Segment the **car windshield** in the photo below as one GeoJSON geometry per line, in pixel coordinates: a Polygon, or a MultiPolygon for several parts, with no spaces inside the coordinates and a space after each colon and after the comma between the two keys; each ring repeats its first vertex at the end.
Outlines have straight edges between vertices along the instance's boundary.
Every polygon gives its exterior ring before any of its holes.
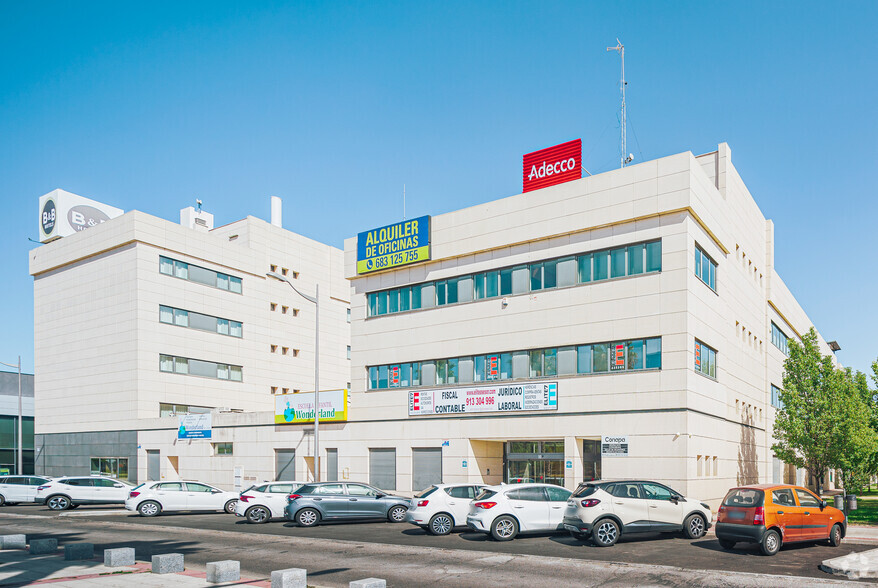
{"type": "Polygon", "coordinates": [[[490,498],[496,494],[496,492],[490,489],[484,488],[475,498],[475,500],[485,500],[490,498]]]}
{"type": "Polygon", "coordinates": [[[415,498],[424,498],[429,496],[435,492],[438,488],[434,485],[427,488],[419,492],[414,495],[415,498]]]}
{"type": "Polygon", "coordinates": [[[754,507],[763,506],[764,502],[764,493],[762,490],[749,488],[737,488],[729,491],[723,502],[723,506],[736,507],[754,507]]]}
{"type": "Polygon", "coordinates": [[[596,486],[593,484],[582,484],[573,492],[572,497],[576,498],[589,496],[596,491],[596,486]]]}

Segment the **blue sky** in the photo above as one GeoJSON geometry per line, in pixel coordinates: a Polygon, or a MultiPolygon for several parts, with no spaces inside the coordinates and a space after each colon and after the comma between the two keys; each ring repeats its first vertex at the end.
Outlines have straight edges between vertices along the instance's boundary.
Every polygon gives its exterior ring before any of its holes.
{"type": "Polygon", "coordinates": [[[172,220],[198,197],[221,225],[251,215],[268,218],[270,194],[284,198],[284,227],[339,247],[347,237],[402,216],[402,186],[406,184],[408,217],[437,214],[521,192],[521,154],[575,138],[583,138],[584,166],[594,174],[618,167],[619,56],[605,51],[620,38],[626,47],[630,150],[639,162],[688,150],[702,154],[728,141],[734,162],[762,210],[776,225],[776,267],[819,330],[842,345],[839,360],[864,372],[878,355],[876,293],[875,173],[878,167],[877,3],[873,1],[819,2],[263,2],[0,3],[0,256],[3,272],[1,361],[13,363],[21,353],[26,372],[33,369],[33,301],[26,256],[37,236],[37,197],[57,187],[128,210],[136,209],[172,220]]]}

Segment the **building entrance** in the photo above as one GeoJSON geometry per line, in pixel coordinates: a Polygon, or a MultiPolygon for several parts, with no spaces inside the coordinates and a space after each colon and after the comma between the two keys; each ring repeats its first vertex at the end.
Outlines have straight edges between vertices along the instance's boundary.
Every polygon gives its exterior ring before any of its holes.
{"type": "Polygon", "coordinates": [[[504,482],[511,483],[528,483],[532,482],[556,484],[564,486],[564,441],[511,441],[506,443],[504,454],[504,482]]]}

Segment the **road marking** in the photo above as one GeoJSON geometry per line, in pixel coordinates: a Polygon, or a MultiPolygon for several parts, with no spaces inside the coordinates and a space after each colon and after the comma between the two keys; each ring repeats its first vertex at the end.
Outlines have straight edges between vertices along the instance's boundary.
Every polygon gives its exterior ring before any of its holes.
{"type": "Polygon", "coordinates": [[[91,511],[67,512],[59,513],[58,517],[81,516],[105,516],[109,515],[132,514],[134,513],[123,509],[121,510],[109,510],[91,511]]]}

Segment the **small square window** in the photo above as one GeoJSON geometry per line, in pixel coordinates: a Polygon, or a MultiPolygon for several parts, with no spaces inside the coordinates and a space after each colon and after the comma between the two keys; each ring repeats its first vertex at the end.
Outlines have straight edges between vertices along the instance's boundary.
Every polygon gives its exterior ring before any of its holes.
{"type": "Polygon", "coordinates": [[[281,272],[283,276],[287,276],[289,271],[287,268],[283,268],[282,267],[281,272]]]}
{"type": "Polygon", "coordinates": [[[282,388],[283,394],[285,394],[289,393],[289,388],[282,388]]]}
{"type": "Polygon", "coordinates": [[[273,264],[271,264],[270,267],[270,271],[272,272],[276,272],[277,270],[277,266],[273,264]]]}
{"type": "Polygon", "coordinates": [[[302,391],[299,389],[294,389],[293,392],[295,393],[299,393],[302,391]]]}
{"type": "Polygon", "coordinates": [[[288,313],[289,307],[287,306],[282,306],[282,314],[286,314],[288,313]]]}
{"type": "Polygon", "coordinates": [[[270,345],[271,353],[276,353],[278,345],[272,344],[270,345]]]}
{"type": "Polygon", "coordinates": [[[293,277],[294,279],[298,279],[299,277],[299,272],[293,271],[293,277]]]}
{"type": "Polygon", "coordinates": [[[298,357],[300,350],[298,349],[293,349],[293,357],[298,357]]]}
{"type": "Polygon", "coordinates": [[[278,387],[276,386],[270,386],[271,394],[276,394],[278,389],[278,387]]]}
{"type": "Polygon", "coordinates": [[[284,355],[288,355],[289,353],[289,348],[287,347],[282,347],[282,354],[284,355]]]}
{"type": "Polygon", "coordinates": [[[292,313],[294,317],[297,317],[299,314],[299,309],[295,308],[293,308],[293,313],[292,313]]]}
{"type": "Polygon", "coordinates": [[[271,302],[270,305],[270,310],[272,311],[276,311],[277,307],[277,303],[271,302]]]}

